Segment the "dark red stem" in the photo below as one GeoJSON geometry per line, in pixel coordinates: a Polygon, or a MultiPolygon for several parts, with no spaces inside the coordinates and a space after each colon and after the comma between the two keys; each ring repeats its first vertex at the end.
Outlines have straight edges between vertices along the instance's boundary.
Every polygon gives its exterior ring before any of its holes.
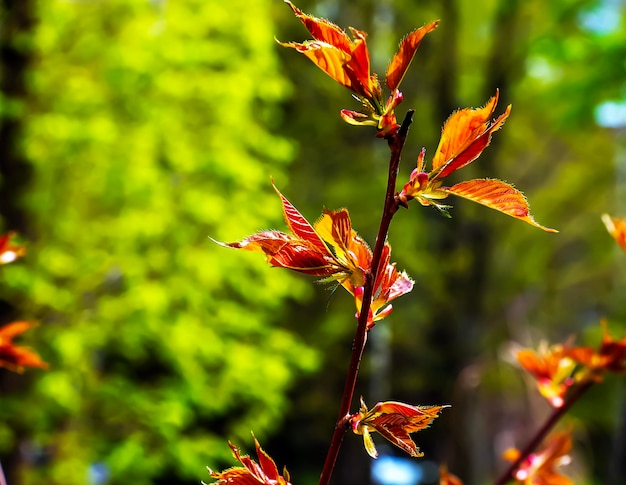
{"type": "Polygon", "coordinates": [[[391,221],[399,206],[395,199],[396,183],[401,155],[408,130],[413,118],[414,110],[409,110],[399,130],[388,138],[388,143],[391,151],[387,187],[384,206],[372,258],[371,270],[366,276],[363,299],[352,349],[351,359],[345,383],[339,415],[327,454],[318,485],[328,485],[331,477],[347,426],[347,418],[349,414],[366,340],[367,330],[367,322],[374,289],[374,282],[378,273],[385,242],[391,221]]]}
{"type": "Polygon", "coordinates": [[[521,452],[517,460],[512,463],[508,467],[493,485],[504,485],[509,481],[514,479],[513,475],[525,459],[533,453],[548,433],[573,405],[594,383],[591,379],[581,384],[572,390],[562,406],[554,409],[542,426],[541,426],[532,439],[521,452]]]}

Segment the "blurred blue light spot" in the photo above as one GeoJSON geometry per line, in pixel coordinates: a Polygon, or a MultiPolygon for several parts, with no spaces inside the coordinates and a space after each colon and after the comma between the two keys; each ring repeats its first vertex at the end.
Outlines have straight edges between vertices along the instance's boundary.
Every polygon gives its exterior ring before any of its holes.
{"type": "Polygon", "coordinates": [[[373,461],[371,467],[371,472],[374,482],[380,485],[417,485],[422,481],[423,475],[423,471],[421,466],[413,461],[405,458],[401,458],[390,455],[381,455],[378,459],[373,461]]]}
{"type": "Polygon", "coordinates": [[[608,34],[616,31],[620,28],[621,20],[621,0],[604,0],[596,7],[580,14],[579,20],[582,27],[591,32],[599,34],[608,34]]]}
{"type": "Polygon", "coordinates": [[[622,101],[608,101],[598,105],[595,110],[595,119],[597,124],[604,127],[613,128],[622,128],[626,127],[626,100],[622,101]]]}
{"type": "Polygon", "coordinates": [[[108,482],[109,478],[109,469],[105,464],[101,463],[94,463],[89,467],[88,474],[89,475],[88,480],[89,485],[104,485],[108,482]]]}

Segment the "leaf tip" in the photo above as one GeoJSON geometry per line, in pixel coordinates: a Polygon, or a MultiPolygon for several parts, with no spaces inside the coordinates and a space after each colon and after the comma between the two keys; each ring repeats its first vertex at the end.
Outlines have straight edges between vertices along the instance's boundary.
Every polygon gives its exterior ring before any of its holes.
{"type": "Polygon", "coordinates": [[[559,233],[559,231],[555,229],[544,226],[536,222],[532,216],[529,215],[524,218],[520,218],[530,224],[548,233],[559,233]]]}

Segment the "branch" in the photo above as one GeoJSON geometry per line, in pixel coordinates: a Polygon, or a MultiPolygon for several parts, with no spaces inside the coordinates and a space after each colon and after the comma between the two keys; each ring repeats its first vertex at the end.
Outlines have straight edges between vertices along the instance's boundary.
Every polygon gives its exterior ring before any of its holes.
{"type": "Polygon", "coordinates": [[[378,273],[385,242],[391,221],[398,208],[395,196],[396,181],[402,152],[409,127],[412,122],[414,110],[409,110],[399,130],[388,137],[388,143],[391,151],[387,187],[384,206],[376,242],[373,253],[370,272],[366,276],[363,299],[352,349],[351,359],[345,383],[339,415],[320,477],[319,485],[328,485],[333,471],[346,429],[347,421],[356,385],[360,364],[366,341],[368,316],[374,290],[373,285],[378,273]]]}
{"type": "Polygon", "coordinates": [[[518,469],[521,464],[539,445],[548,433],[573,405],[595,382],[590,380],[573,389],[569,397],[560,408],[555,408],[551,414],[532,439],[520,453],[518,459],[513,462],[505,471],[493,485],[504,485],[511,480],[514,479],[513,474],[518,469]]]}
{"type": "Polygon", "coordinates": [[[2,467],[1,462],[0,465],[0,485],[7,485],[7,483],[3,468],[2,467]]]}

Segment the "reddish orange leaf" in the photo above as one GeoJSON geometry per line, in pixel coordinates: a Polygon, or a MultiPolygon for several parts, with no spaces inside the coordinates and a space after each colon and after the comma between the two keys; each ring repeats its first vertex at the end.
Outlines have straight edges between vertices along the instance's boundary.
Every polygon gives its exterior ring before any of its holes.
{"type": "Polygon", "coordinates": [[[522,367],[537,379],[538,390],[549,402],[554,407],[561,407],[564,403],[564,398],[567,391],[576,381],[574,373],[577,365],[576,362],[570,355],[569,349],[559,344],[548,347],[544,342],[537,352],[530,349],[524,349],[518,352],[516,356],[518,361],[522,367]]]}
{"type": "Polygon", "coordinates": [[[25,366],[47,369],[48,365],[34,352],[28,348],[18,346],[13,344],[12,339],[17,336],[22,334],[33,326],[30,322],[17,321],[0,328],[0,367],[4,367],[12,371],[22,373],[25,366]]]}
{"type": "Polygon", "coordinates": [[[314,41],[301,42],[279,43],[284,46],[293,48],[307,56],[311,61],[336,81],[358,94],[367,98],[372,98],[376,92],[380,92],[380,85],[376,77],[370,74],[370,59],[365,40],[366,36],[365,32],[350,28],[354,41],[339,27],[330,21],[305,14],[289,1],[285,0],[313,37],[314,41]]]}
{"type": "Polygon", "coordinates": [[[274,185],[275,191],[280,197],[283,209],[284,218],[290,230],[301,239],[309,242],[323,254],[328,252],[328,248],[327,246],[311,225],[302,215],[283,195],[274,185]]]}
{"type": "Polygon", "coordinates": [[[463,482],[456,476],[450,473],[449,473],[448,469],[446,465],[442,465],[440,468],[440,478],[439,485],[463,485],[463,482]]]}
{"type": "Polygon", "coordinates": [[[238,242],[228,243],[216,242],[222,246],[264,253],[269,264],[314,276],[327,277],[344,285],[361,286],[364,282],[365,274],[371,262],[371,251],[365,242],[352,229],[348,212],[345,208],[335,212],[326,210],[313,227],[292,204],[274,187],[281,200],[284,218],[292,234],[288,234],[278,231],[265,231],[254,234],[238,242]]]}
{"type": "Polygon", "coordinates": [[[414,199],[426,206],[433,206],[449,217],[447,210],[451,207],[440,202],[451,194],[466,198],[521,220],[549,232],[558,232],[539,224],[530,216],[528,204],[523,194],[510,185],[498,180],[480,179],[463,182],[450,187],[443,186],[445,177],[475,160],[490,143],[492,133],[500,128],[510,113],[510,105],[503,114],[492,122],[489,121],[498,100],[498,91],[483,108],[460,110],[451,115],[444,125],[440,142],[434,157],[432,171],[426,172],[425,164],[425,149],[421,151],[417,161],[417,166],[410,175],[409,180],[397,196],[397,202],[406,207],[409,200],[414,199]]]}
{"type": "Polygon", "coordinates": [[[393,91],[397,89],[410,65],[419,46],[426,34],[432,31],[437,27],[439,22],[435,21],[416,30],[407,35],[401,42],[398,51],[392,59],[387,69],[386,78],[388,87],[393,91]]]}
{"type": "Polygon", "coordinates": [[[457,111],[451,115],[444,125],[439,145],[433,159],[431,179],[442,178],[474,161],[490,143],[492,133],[500,128],[509,115],[511,108],[510,104],[504,113],[493,122],[489,121],[495,109],[499,95],[498,90],[484,107],[476,109],[467,108],[457,111]]]}
{"type": "Polygon", "coordinates": [[[370,57],[366,42],[367,33],[350,27],[350,36],[334,23],[304,13],[292,4],[289,0],[285,1],[314,38],[301,43],[295,42],[279,43],[284,46],[292,48],[303,54],[335,81],[351,90],[362,104],[363,112],[341,110],[341,117],[351,125],[375,126],[378,131],[377,136],[384,138],[400,129],[393,110],[402,100],[402,93],[397,89],[408,68],[423,37],[437,26],[437,22],[433,22],[409,34],[400,44],[398,52],[389,65],[387,72],[387,82],[392,92],[386,100],[380,83],[376,74],[371,72],[370,57]]]}
{"type": "Polygon", "coordinates": [[[221,472],[214,472],[209,469],[210,476],[216,480],[214,483],[222,485],[290,485],[290,478],[286,469],[283,470],[283,476],[280,475],[274,461],[260,446],[256,438],[254,438],[255,446],[259,462],[258,464],[247,455],[241,455],[239,451],[233,444],[229,442],[230,447],[236,460],[241,463],[244,467],[234,467],[221,472]]]}
{"type": "Polygon", "coordinates": [[[423,455],[408,434],[424,429],[429,426],[432,421],[439,416],[439,412],[444,408],[450,406],[412,406],[404,403],[391,401],[378,403],[369,411],[361,397],[361,408],[359,412],[351,415],[348,419],[352,429],[355,434],[363,435],[366,450],[372,458],[377,458],[378,455],[371,436],[371,432],[377,432],[393,444],[412,456],[419,457],[423,455]]]}
{"type": "MultiPolygon", "coordinates": [[[[572,447],[572,441],[569,433],[563,432],[554,434],[548,437],[542,449],[528,456],[514,473],[513,478],[519,483],[526,485],[573,485],[572,480],[561,474],[558,470],[561,466],[569,463],[570,459],[568,455],[572,447]]],[[[507,450],[504,455],[504,458],[514,462],[519,456],[519,451],[515,450],[507,450]]]]}
{"type": "Polygon", "coordinates": [[[623,250],[626,251],[626,218],[621,218],[613,217],[607,214],[603,214],[602,219],[607,229],[610,234],[616,241],[623,250]]]}
{"type": "Polygon", "coordinates": [[[603,328],[603,335],[601,344],[597,350],[586,347],[576,347],[569,350],[568,355],[573,359],[585,366],[591,371],[591,377],[595,379],[601,379],[601,373],[605,371],[620,373],[626,372],[626,336],[619,340],[614,340],[608,332],[608,324],[604,319],[601,323],[603,328]]]}
{"type": "Polygon", "coordinates": [[[356,78],[353,72],[346,67],[351,57],[349,53],[344,52],[334,47],[318,41],[310,41],[303,43],[297,43],[293,42],[280,44],[284,46],[292,48],[303,54],[330,77],[342,85],[356,92],[366,91],[361,84],[356,78]]]}
{"type": "MultiPolygon", "coordinates": [[[[293,205],[274,187],[281,200],[284,218],[292,234],[275,231],[262,231],[237,242],[226,243],[214,242],[225,247],[265,253],[269,265],[288,269],[309,275],[324,277],[326,281],[336,281],[354,296],[358,313],[362,307],[363,291],[366,273],[370,271],[372,259],[372,253],[368,245],[352,228],[350,217],[346,209],[335,211],[324,210],[322,215],[315,224],[311,225],[293,205]]],[[[373,296],[368,318],[368,329],[388,315],[392,309],[390,301],[410,291],[413,286],[413,282],[406,273],[397,271],[395,264],[389,263],[391,247],[386,244],[373,290],[373,296]]]]}
{"type": "Polygon", "coordinates": [[[238,242],[228,243],[215,242],[225,247],[261,252],[265,254],[268,263],[273,266],[289,269],[313,276],[321,276],[325,277],[341,271],[341,268],[336,266],[328,253],[321,253],[311,242],[277,231],[265,231],[250,236],[238,242]]]}
{"type": "Polygon", "coordinates": [[[321,19],[304,13],[288,0],[285,1],[315,39],[335,47],[347,53],[351,51],[352,42],[343,30],[335,24],[325,19],[321,19]]]}
{"type": "Polygon", "coordinates": [[[378,122],[367,114],[346,109],[342,109],[340,113],[341,117],[346,123],[357,126],[378,126],[378,122]]]}
{"type": "Polygon", "coordinates": [[[25,246],[11,242],[16,238],[16,232],[10,231],[0,236],[0,264],[6,264],[12,262],[21,257],[27,252],[25,246]]]}
{"type": "MultiPolygon", "coordinates": [[[[376,322],[381,320],[390,314],[393,308],[389,302],[413,290],[414,281],[404,272],[398,272],[396,268],[395,263],[390,265],[390,254],[391,248],[388,243],[385,243],[381,260],[380,270],[377,274],[376,280],[374,283],[373,296],[369,311],[367,327],[370,329],[374,326],[376,322]]],[[[355,301],[357,308],[357,319],[361,311],[363,299],[363,287],[346,287],[355,297],[355,301]]]]}
{"type": "Polygon", "coordinates": [[[449,188],[441,188],[442,191],[476,202],[503,213],[526,222],[547,232],[559,232],[553,229],[548,228],[537,223],[530,214],[528,204],[524,195],[512,186],[499,180],[489,179],[476,179],[457,184],[449,188]]]}

